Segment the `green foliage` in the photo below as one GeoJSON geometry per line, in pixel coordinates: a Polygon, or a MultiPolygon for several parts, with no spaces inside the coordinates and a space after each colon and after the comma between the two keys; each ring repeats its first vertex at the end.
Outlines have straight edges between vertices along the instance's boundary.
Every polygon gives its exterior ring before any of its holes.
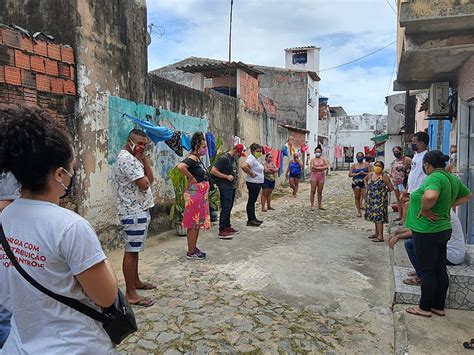
{"type": "MultiPolygon", "coordinates": [[[[209,192],[208,197],[210,207],[214,210],[218,210],[220,206],[220,200],[219,191],[216,186],[215,189],[209,192]]],[[[216,155],[211,159],[210,160],[209,174],[212,168],[215,164],[218,159],[226,152],[224,151],[220,151],[220,149],[223,145],[223,141],[221,137],[217,137],[216,142],[216,155]]]]}
{"type": "Polygon", "coordinates": [[[169,171],[169,175],[175,192],[175,200],[171,207],[170,214],[170,219],[174,222],[181,222],[183,217],[185,203],[184,198],[184,192],[187,182],[186,176],[182,175],[176,167],[175,167],[169,171]]]}

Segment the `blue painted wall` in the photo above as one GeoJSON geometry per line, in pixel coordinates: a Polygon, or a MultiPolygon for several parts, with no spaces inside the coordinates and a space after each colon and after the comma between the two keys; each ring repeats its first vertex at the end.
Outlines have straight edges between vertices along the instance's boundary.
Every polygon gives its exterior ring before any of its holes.
{"type": "Polygon", "coordinates": [[[449,155],[450,149],[450,141],[451,125],[452,127],[451,121],[447,120],[444,120],[443,123],[443,131],[442,148],[442,152],[447,155],[449,155]]]}
{"type": "Polygon", "coordinates": [[[429,150],[437,150],[438,130],[438,122],[440,121],[434,120],[430,120],[428,125],[429,143],[429,150]]]}

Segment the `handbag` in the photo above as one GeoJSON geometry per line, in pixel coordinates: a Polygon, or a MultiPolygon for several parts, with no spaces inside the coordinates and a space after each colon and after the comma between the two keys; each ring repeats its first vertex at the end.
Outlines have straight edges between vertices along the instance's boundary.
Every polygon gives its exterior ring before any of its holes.
{"type": "Polygon", "coordinates": [[[49,290],[40,284],[29,275],[20,265],[15,257],[5,236],[2,225],[0,223],[0,242],[3,247],[4,251],[14,266],[24,279],[40,291],[59,302],[64,304],[89,317],[97,321],[101,322],[104,329],[114,344],[118,345],[129,335],[137,331],[137,327],[134,313],[132,308],[119,288],[117,297],[115,301],[111,306],[104,308],[102,313],[82,303],[75,299],[57,294],[49,290]]]}

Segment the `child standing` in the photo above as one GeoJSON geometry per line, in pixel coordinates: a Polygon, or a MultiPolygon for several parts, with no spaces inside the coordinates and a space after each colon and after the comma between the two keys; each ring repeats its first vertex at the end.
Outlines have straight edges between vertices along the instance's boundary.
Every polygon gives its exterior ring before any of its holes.
{"type": "Polygon", "coordinates": [[[374,242],[384,242],[383,233],[383,227],[384,223],[388,223],[388,193],[394,190],[390,177],[384,173],[384,162],[378,161],[374,164],[373,171],[366,176],[364,180],[367,187],[366,199],[367,203],[365,214],[365,218],[375,224],[375,234],[369,237],[374,242]]]}

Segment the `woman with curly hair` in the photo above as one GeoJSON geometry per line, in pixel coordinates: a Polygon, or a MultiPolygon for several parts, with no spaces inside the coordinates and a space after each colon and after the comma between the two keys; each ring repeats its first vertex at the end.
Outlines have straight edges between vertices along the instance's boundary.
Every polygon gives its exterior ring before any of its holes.
{"type": "Polygon", "coordinates": [[[209,230],[211,226],[208,198],[209,186],[209,174],[201,159],[207,154],[207,145],[205,137],[202,132],[196,132],[192,137],[191,144],[192,150],[188,157],[178,164],[177,168],[183,175],[187,177],[188,183],[184,193],[185,207],[183,217],[183,227],[187,229],[187,233],[188,251],[185,257],[190,260],[202,260],[206,258],[206,254],[196,247],[200,229],[209,230]]]}
{"type": "MultiPolygon", "coordinates": [[[[75,299],[98,310],[111,305],[116,300],[118,289],[115,274],[102,249],[96,233],[86,220],[74,212],[59,206],[60,199],[68,195],[74,182],[76,164],[70,138],[44,110],[32,107],[7,106],[0,108],[0,172],[10,171],[21,185],[21,197],[10,204],[2,211],[1,221],[4,232],[11,247],[20,256],[19,260],[23,269],[40,284],[54,293],[75,299]]],[[[3,348],[5,354],[32,353],[46,354],[57,353],[115,353],[114,347],[101,323],[53,299],[30,285],[8,261],[3,254],[3,261],[0,266],[0,303],[12,312],[11,332],[3,348]]]]}

